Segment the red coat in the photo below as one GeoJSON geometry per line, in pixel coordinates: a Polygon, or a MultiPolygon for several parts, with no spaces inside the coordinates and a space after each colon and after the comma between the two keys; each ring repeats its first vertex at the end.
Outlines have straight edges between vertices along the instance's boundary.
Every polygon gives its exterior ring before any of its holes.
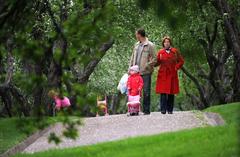
{"type": "Polygon", "coordinates": [[[129,76],[127,83],[128,91],[129,95],[134,96],[139,95],[141,90],[142,90],[143,86],[143,80],[139,73],[135,73],[137,74],[133,74],[129,76]]]}
{"type": "Polygon", "coordinates": [[[156,93],[161,94],[163,93],[168,94],[178,94],[179,92],[179,83],[177,71],[179,69],[183,66],[184,62],[184,60],[176,48],[171,48],[170,53],[167,53],[165,49],[162,49],[158,52],[157,57],[158,65],[160,65],[158,72],[156,86],[156,93]]]}

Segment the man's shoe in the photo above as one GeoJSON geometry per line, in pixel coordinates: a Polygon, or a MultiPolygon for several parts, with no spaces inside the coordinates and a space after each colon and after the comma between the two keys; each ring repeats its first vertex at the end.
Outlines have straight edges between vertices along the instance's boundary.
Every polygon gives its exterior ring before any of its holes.
{"type": "Polygon", "coordinates": [[[150,115],[150,112],[144,112],[144,115],[150,115]]]}
{"type": "Polygon", "coordinates": [[[173,114],[173,112],[168,112],[168,114],[173,114]]]}
{"type": "Polygon", "coordinates": [[[161,111],[162,114],[166,114],[166,111],[161,111]]]}

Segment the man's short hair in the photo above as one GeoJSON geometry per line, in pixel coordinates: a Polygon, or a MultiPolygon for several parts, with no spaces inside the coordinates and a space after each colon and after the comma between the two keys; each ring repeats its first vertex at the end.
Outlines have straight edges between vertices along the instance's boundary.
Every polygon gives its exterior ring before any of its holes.
{"type": "Polygon", "coordinates": [[[143,37],[147,36],[146,35],[145,30],[143,28],[139,28],[139,30],[138,28],[136,32],[142,36],[143,37]]]}

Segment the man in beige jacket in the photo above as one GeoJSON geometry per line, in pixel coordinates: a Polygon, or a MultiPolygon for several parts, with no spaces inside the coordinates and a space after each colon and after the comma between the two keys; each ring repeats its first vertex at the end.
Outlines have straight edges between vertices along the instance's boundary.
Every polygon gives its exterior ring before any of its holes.
{"type": "Polygon", "coordinates": [[[156,60],[155,47],[153,43],[149,41],[147,37],[144,29],[138,29],[136,32],[136,38],[138,41],[134,46],[133,52],[130,60],[130,64],[129,67],[133,66],[134,65],[138,65],[140,69],[140,73],[142,77],[144,82],[143,93],[143,111],[145,115],[150,114],[151,93],[151,76],[154,70],[154,65],[156,64],[156,60]]]}

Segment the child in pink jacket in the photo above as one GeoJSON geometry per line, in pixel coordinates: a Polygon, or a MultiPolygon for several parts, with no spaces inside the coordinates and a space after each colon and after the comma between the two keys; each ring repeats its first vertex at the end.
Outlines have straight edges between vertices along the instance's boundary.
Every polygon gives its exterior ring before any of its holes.
{"type": "Polygon", "coordinates": [[[49,91],[48,95],[52,98],[54,99],[56,106],[54,107],[58,110],[62,109],[60,108],[65,108],[71,106],[71,104],[69,98],[68,98],[64,96],[61,98],[58,93],[52,90],[50,91],[49,91]]]}

